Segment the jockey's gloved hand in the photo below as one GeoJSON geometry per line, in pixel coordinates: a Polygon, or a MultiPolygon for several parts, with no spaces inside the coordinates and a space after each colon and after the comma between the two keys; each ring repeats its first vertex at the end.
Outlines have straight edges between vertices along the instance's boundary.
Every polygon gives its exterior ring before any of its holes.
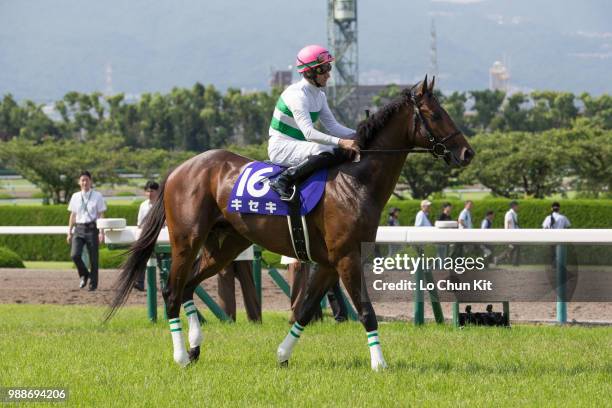
{"type": "Polygon", "coordinates": [[[356,140],[348,139],[340,139],[338,145],[341,148],[347,150],[352,151],[354,155],[355,155],[359,154],[360,150],[358,142],[356,140]]]}

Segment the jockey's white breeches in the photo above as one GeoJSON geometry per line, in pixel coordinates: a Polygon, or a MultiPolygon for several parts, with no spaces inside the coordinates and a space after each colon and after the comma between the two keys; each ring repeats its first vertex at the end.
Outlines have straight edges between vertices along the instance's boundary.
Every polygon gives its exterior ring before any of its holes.
{"type": "Polygon", "coordinates": [[[314,142],[302,141],[288,137],[275,135],[271,135],[269,139],[268,148],[268,154],[271,161],[276,164],[289,167],[295,166],[306,160],[309,156],[320,154],[324,152],[331,152],[338,146],[332,145],[326,145],[314,142]]]}

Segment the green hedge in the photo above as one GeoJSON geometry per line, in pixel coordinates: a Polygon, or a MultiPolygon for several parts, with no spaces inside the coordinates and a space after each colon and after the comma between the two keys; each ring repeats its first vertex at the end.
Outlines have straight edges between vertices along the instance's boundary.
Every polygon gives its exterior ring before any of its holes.
{"type": "Polygon", "coordinates": [[[127,258],[125,250],[110,250],[107,248],[101,248],[99,252],[99,269],[118,269],[125,260],[127,258]]]}
{"type": "MultiPolygon", "coordinates": [[[[521,228],[540,228],[545,217],[549,215],[551,205],[554,201],[558,201],[561,205],[561,212],[569,218],[572,228],[612,228],[612,200],[573,199],[569,200],[516,200],[519,204],[518,215],[521,228]]],[[[495,214],[493,228],[503,228],[504,214],[508,211],[511,200],[503,199],[473,200],[472,217],[474,227],[479,228],[487,210],[493,210],[495,214]]],[[[584,246],[580,247],[574,246],[568,248],[568,263],[584,265],[609,265],[612,261],[612,254],[606,252],[607,247],[584,246]]],[[[394,207],[400,208],[400,224],[404,226],[414,226],[415,215],[420,209],[420,200],[402,200],[394,199],[389,201],[381,218],[381,225],[386,225],[389,208],[394,207]]],[[[544,246],[530,246],[521,248],[521,263],[541,264],[547,262],[548,256],[544,246]]],[[[464,200],[432,200],[432,209],[430,213],[430,221],[435,221],[441,212],[442,204],[447,201],[453,205],[451,216],[455,220],[464,206],[464,200]]],[[[497,251],[502,252],[503,246],[497,245],[497,251]]]]}
{"type": "Polygon", "coordinates": [[[25,267],[21,259],[18,254],[13,251],[9,249],[4,247],[0,247],[0,268],[23,268],[25,267]]]}
{"type": "MultiPolygon", "coordinates": [[[[568,217],[573,228],[612,228],[612,200],[571,199],[573,200],[557,200],[561,205],[561,212],[568,217]]],[[[551,205],[554,200],[519,200],[519,223],[522,228],[540,228],[545,217],[549,215],[551,205]]],[[[503,219],[511,200],[503,199],[484,199],[475,201],[472,210],[472,218],[475,228],[479,228],[482,220],[489,209],[495,211],[494,228],[503,228],[503,219]]],[[[420,200],[405,200],[391,199],[381,217],[381,225],[386,225],[389,208],[394,207],[400,208],[400,224],[404,226],[414,226],[415,215],[420,209],[420,200]]],[[[453,205],[452,218],[457,219],[460,212],[464,206],[464,202],[457,200],[442,200],[433,200],[432,209],[430,213],[430,221],[435,221],[440,213],[444,202],[448,201],[453,205]]]]}
{"type": "MultiPolygon", "coordinates": [[[[19,254],[24,260],[49,261],[70,261],[70,246],[66,241],[66,237],[62,235],[46,236],[0,236],[0,246],[4,246],[19,254]]],[[[0,209],[0,226],[67,226],[69,215],[66,205],[42,206],[14,206],[2,205],[0,209]]],[[[125,218],[128,225],[135,225],[139,206],[133,205],[111,205],[106,213],[107,218],[125,218]]]]}
{"type": "MultiPolygon", "coordinates": [[[[70,246],[65,242],[65,236],[0,236],[0,246],[5,246],[20,255],[23,260],[69,261],[70,246]]],[[[34,226],[67,225],[69,215],[65,205],[60,206],[0,206],[0,225],[34,226]]],[[[561,200],[562,211],[570,219],[573,228],[612,228],[612,200],[598,200],[575,199],[571,200],[561,200]]],[[[540,228],[543,220],[549,213],[552,200],[534,200],[519,200],[519,220],[522,228],[540,228]]],[[[500,199],[475,200],[472,212],[475,227],[479,227],[486,211],[490,209],[496,212],[494,228],[503,228],[503,216],[508,208],[509,200],[500,199]]],[[[419,200],[402,200],[392,199],[381,216],[381,225],[386,224],[388,207],[397,207],[401,209],[400,218],[401,225],[413,225],[415,216],[419,209],[419,200]]],[[[138,205],[111,205],[105,215],[110,218],[126,218],[128,225],[135,225],[138,211],[138,205]]],[[[441,205],[445,200],[434,200],[431,218],[435,219],[441,210],[441,205]]],[[[452,215],[455,219],[463,207],[463,201],[449,200],[454,206],[452,215]]],[[[276,264],[276,257],[272,257],[271,262],[276,264]]]]}

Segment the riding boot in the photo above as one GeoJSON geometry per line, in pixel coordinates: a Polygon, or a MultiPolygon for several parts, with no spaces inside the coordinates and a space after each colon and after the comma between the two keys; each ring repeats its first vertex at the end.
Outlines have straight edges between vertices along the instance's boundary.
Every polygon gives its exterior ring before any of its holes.
{"type": "Polygon", "coordinates": [[[309,156],[305,161],[296,166],[287,168],[274,180],[269,183],[270,187],[279,194],[282,201],[292,201],[295,196],[296,189],[295,185],[309,176],[316,171],[342,162],[348,159],[350,156],[341,149],[337,148],[330,152],[326,152],[316,155],[309,156]]]}

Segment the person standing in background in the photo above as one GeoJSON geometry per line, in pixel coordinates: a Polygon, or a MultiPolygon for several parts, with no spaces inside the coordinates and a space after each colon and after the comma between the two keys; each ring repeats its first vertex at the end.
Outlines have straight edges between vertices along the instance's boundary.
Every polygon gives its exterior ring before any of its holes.
{"type": "Polygon", "coordinates": [[[565,229],[571,226],[570,222],[567,217],[560,213],[560,205],[558,202],[554,202],[551,207],[551,214],[545,218],[542,224],[542,228],[547,229],[565,229]]]}
{"type": "MultiPolygon", "coordinates": [[[[504,229],[516,229],[520,228],[519,223],[518,213],[519,205],[517,201],[510,201],[510,209],[506,213],[504,219],[504,229]]],[[[494,258],[494,264],[499,264],[502,260],[510,259],[514,266],[519,266],[520,247],[516,245],[510,244],[506,250],[498,257],[494,258]]]]}
{"type": "Polygon", "coordinates": [[[243,296],[244,304],[248,320],[252,322],[261,322],[261,305],[257,296],[252,266],[254,255],[252,246],[244,251],[233,261],[221,270],[217,275],[217,291],[219,298],[219,305],[232,320],[236,322],[236,304],[235,281],[238,280],[240,284],[243,296]]]}
{"type": "Polygon", "coordinates": [[[449,202],[445,202],[442,207],[442,211],[439,216],[438,215],[437,221],[450,221],[452,220],[451,216],[452,208],[452,204],[449,202]]]}
{"type": "MultiPolygon", "coordinates": [[[[449,202],[445,202],[442,207],[442,211],[438,217],[436,221],[452,221],[451,213],[452,211],[452,204],[449,202]]],[[[453,244],[436,244],[437,252],[437,256],[440,258],[446,258],[449,253],[449,249],[451,248],[455,249],[453,244]]]]}
{"type": "MultiPolygon", "coordinates": [[[[457,221],[459,229],[472,229],[473,227],[471,211],[473,204],[472,200],[467,200],[464,205],[464,209],[460,213],[457,221]]],[[[464,244],[456,244],[453,252],[453,256],[463,256],[467,252],[473,251],[473,246],[464,244]]]]}
{"type": "Polygon", "coordinates": [[[98,283],[99,244],[105,240],[102,232],[98,230],[96,223],[97,219],[104,218],[104,214],[107,208],[103,196],[92,188],[92,177],[89,171],[81,171],[79,178],[80,191],[73,194],[70,200],[68,208],[70,212],[69,223],[69,230],[66,241],[71,245],[71,257],[77,268],[80,279],[79,288],[84,288],[89,280],[89,291],[96,291],[98,283]],[[82,258],[83,248],[86,244],[88,251],[91,269],[88,270],[82,258]]]}
{"type": "MultiPolygon", "coordinates": [[[[395,227],[400,226],[399,218],[400,208],[392,207],[389,211],[389,216],[387,220],[387,226],[391,226],[395,227]]],[[[401,245],[397,245],[389,244],[387,247],[387,256],[390,257],[394,256],[397,253],[402,250],[403,246],[401,245]]]]}
{"type": "Polygon", "coordinates": [[[400,226],[399,217],[400,209],[395,207],[392,207],[389,211],[389,216],[387,222],[387,226],[400,226]]]}
{"type": "Polygon", "coordinates": [[[150,180],[146,182],[144,189],[146,200],[141,203],[138,214],[137,221],[137,225],[140,229],[142,227],[144,220],[146,216],[149,212],[158,197],[159,191],[159,184],[154,181],[150,180]]]}
{"type": "MultiPolygon", "coordinates": [[[[144,189],[146,200],[141,203],[138,214],[137,219],[137,227],[142,228],[145,219],[159,195],[159,184],[154,181],[150,180],[146,182],[144,189]]],[[[137,291],[145,291],[144,279],[145,281],[145,270],[143,269],[139,275],[134,287],[137,291]]],[[[149,262],[157,261],[157,265],[162,260],[156,260],[152,257],[149,262]]]]}
{"type": "Polygon", "coordinates": [[[504,219],[504,229],[519,229],[518,212],[518,201],[510,201],[510,209],[506,213],[504,219]]]}
{"type": "Polygon", "coordinates": [[[417,214],[415,218],[415,222],[414,226],[419,227],[430,227],[432,226],[431,222],[428,217],[432,202],[428,200],[423,200],[420,205],[421,210],[417,214]]]}
{"type": "Polygon", "coordinates": [[[482,220],[481,225],[481,229],[491,229],[493,226],[494,215],[494,211],[490,210],[488,210],[484,219],[482,220]]]}
{"type": "Polygon", "coordinates": [[[464,209],[460,213],[458,219],[459,229],[473,229],[471,210],[473,203],[470,199],[465,202],[464,209]]]}
{"type": "MultiPolygon", "coordinates": [[[[318,265],[306,262],[302,262],[297,259],[284,256],[281,259],[281,264],[287,265],[287,279],[291,288],[290,299],[292,313],[290,319],[290,323],[296,322],[296,314],[301,307],[304,299],[308,282],[310,275],[318,265]]],[[[326,295],[335,320],[339,323],[344,322],[348,320],[348,312],[339,282],[338,280],[328,291],[326,295]]],[[[320,306],[318,306],[313,317],[313,321],[322,320],[323,314],[320,306]]]]}
{"type": "MultiPolygon", "coordinates": [[[[481,229],[491,229],[493,225],[494,216],[494,212],[492,210],[488,210],[484,219],[482,220],[481,225],[481,229]]],[[[491,256],[493,252],[493,246],[484,244],[479,247],[483,250],[484,257],[485,259],[491,256]]]]}

